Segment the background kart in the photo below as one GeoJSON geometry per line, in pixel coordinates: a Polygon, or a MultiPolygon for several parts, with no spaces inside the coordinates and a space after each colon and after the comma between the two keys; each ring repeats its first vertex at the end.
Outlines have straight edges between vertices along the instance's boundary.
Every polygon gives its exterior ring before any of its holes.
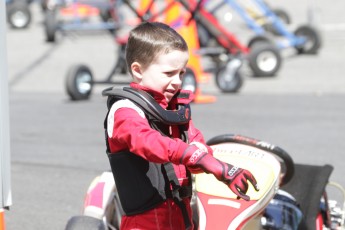
{"type": "Polygon", "coordinates": [[[113,34],[118,27],[119,20],[116,9],[117,9],[117,1],[113,0],[47,0],[42,3],[42,7],[44,10],[44,29],[47,42],[55,42],[57,39],[57,34],[59,33],[63,34],[77,32],[92,32],[106,30],[110,31],[113,34]]]}
{"type": "Polygon", "coordinates": [[[276,45],[279,50],[294,47],[299,54],[317,54],[322,45],[321,37],[317,29],[310,25],[302,25],[297,27],[293,33],[288,29],[287,24],[291,21],[289,16],[282,9],[273,11],[266,2],[262,0],[250,0],[252,11],[257,11],[256,15],[247,11],[243,1],[229,0],[224,0],[219,5],[214,8],[214,10],[218,9],[225,4],[227,4],[233,8],[237,12],[247,25],[258,37],[251,39],[248,44],[250,48],[256,41],[262,41],[271,42],[276,45]],[[271,33],[267,33],[268,30],[271,33]]]}
{"type": "Polygon", "coordinates": [[[274,45],[269,42],[263,42],[255,37],[251,39],[256,41],[249,47],[241,43],[239,39],[233,34],[223,25],[219,22],[218,18],[214,16],[212,10],[207,9],[204,5],[206,1],[192,1],[180,0],[181,4],[193,14],[198,26],[198,35],[200,40],[201,52],[205,55],[210,56],[216,64],[216,70],[218,73],[216,76],[216,82],[218,87],[222,89],[223,92],[229,92],[232,86],[231,82],[230,80],[238,75],[242,76],[239,70],[243,63],[247,61],[254,75],[259,76],[273,76],[278,72],[281,66],[282,59],[278,49],[274,45]]]}

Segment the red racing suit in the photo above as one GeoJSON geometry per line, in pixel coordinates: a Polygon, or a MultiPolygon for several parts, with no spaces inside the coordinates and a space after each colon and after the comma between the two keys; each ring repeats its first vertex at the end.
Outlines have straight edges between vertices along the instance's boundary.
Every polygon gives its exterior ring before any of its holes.
{"type": "MultiPolygon", "coordinates": [[[[152,129],[142,110],[130,103],[126,105],[122,100],[123,105],[119,105],[118,103],[114,103],[109,112],[107,119],[108,144],[111,153],[114,154],[121,151],[127,150],[143,158],[148,161],[159,163],[172,162],[178,179],[181,185],[188,185],[188,180],[186,167],[180,164],[181,158],[185,151],[188,151],[189,144],[181,140],[179,130],[177,126],[170,126],[170,137],[164,136],[157,130],[152,129]]],[[[167,200],[152,209],[136,215],[127,216],[123,216],[120,229],[123,230],[131,229],[166,230],[179,230],[185,229],[185,226],[181,210],[169,197],[167,200]]],[[[175,103],[186,104],[191,102],[192,98],[182,99],[173,98],[169,105],[162,94],[141,86],[135,83],[130,83],[132,88],[140,89],[145,91],[152,95],[157,102],[165,109],[174,107],[175,103]]],[[[188,138],[189,142],[197,142],[205,145],[209,153],[212,154],[212,149],[205,144],[204,138],[200,131],[194,127],[192,120],[190,120],[188,126],[188,138]]],[[[190,198],[185,198],[184,202],[190,217],[192,217],[192,211],[190,205],[190,198]]]]}

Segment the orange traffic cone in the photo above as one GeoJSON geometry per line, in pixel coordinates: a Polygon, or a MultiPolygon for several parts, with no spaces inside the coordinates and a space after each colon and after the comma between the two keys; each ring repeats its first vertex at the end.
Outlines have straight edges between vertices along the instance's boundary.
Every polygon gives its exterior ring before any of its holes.
{"type": "MultiPolygon", "coordinates": [[[[186,41],[188,45],[190,52],[190,56],[189,61],[187,67],[191,69],[194,73],[196,77],[197,84],[201,83],[205,83],[209,81],[209,74],[205,73],[202,67],[201,62],[201,56],[196,53],[195,51],[200,49],[200,45],[199,43],[196,23],[194,19],[190,20],[190,15],[187,11],[183,11],[184,7],[179,3],[172,0],[166,0],[165,5],[169,7],[165,14],[165,19],[163,22],[173,27],[186,41]]],[[[203,95],[201,92],[200,87],[198,87],[195,92],[195,96],[194,103],[211,103],[216,101],[215,96],[207,95],[203,95]]]]}
{"type": "Polygon", "coordinates": [[[4,210],[2,209],[0,209],[0,230],[5,230],[5,225],[4,214],[4,210]]]}
{"type": "Polygon", "coordinates": [[[202,94],[200,88],[197,88],[195,92],[195,97],[193,101],[195,103],[214,103],[216,101],[216,97],[211,95],[206,95],[202,94]]]}

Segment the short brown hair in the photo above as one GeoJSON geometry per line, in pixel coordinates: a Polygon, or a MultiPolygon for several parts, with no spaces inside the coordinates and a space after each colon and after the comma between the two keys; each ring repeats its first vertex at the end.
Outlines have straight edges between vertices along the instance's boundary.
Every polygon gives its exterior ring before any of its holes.
{"type": "Polygon", "coordinates": [[[152,63],[157,55],[161,53],[168,53],[173,50],[188,51],[188,47],[185,41],[181,35],[177,33],[174,29],[163,23],[157,22],[143,22],[132,30],[131,30],[126,48],[126,59],[128,70],[132,75],[131,69],[131,65],[133,62],[137,62],[146,67],[152,63]]]}

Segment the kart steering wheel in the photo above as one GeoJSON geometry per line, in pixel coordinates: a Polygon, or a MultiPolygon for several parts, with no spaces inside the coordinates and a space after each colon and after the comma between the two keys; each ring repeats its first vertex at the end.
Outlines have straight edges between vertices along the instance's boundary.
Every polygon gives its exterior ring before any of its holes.
{"type": "Polygon", "coordinates": [[[281,185],[287,184],[292,178],[294,174],[294,163],[290,155],[286,151],[279,147],[266,142],[251,138],[239,135],[229,134],[222,135],[216,136],[207,141],[206,145],[213,145],[225,143],[236,143],[251,146],[268,152],[273,154],[279,161],[281,165],[282,171],[282,176],[281,185]]]}

